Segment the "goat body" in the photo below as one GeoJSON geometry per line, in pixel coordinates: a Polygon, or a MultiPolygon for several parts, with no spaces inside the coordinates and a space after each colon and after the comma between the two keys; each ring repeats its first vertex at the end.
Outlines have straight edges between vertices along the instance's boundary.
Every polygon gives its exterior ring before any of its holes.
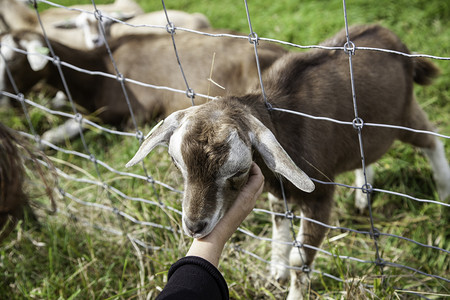
{"type": "MultiPolygon", "coordinates": [[[[233,93],[241,94],[258,79],[253,47],[247,41],[230,38],[213,38],[199,35],[183,34],[176,37],[177,47],[182,65],[190,87],[195,92],[212,96],[218,96],[233,93]],[[209,80],[210,74],[212,79],[222,87],[217,86],[209,80]]],[[[168,33],[166,36],[152,35],[127,36],[111,42],[110,47],[118,69],[125,78],[146,82],[156,85],[186,90],[186,85],[175,56],[171,37],[168,33]]],[[[123,125],[130,115],[120,81],[115,79],[83,73],[73,69],[63,67],[63,72],[74,101],[91,113],[96,112],[103,122],[115,125],[123,125]]],[[[58,89],[64,90],[57,67],[43,56],[31,53],[24,55],[12,50],[8,45],[35,52],[41,51],[47,45],[40,34],[22,31],[0,36],[3,55],[19,90],[24,94],[40,80],[44,79],[46,83],[58,89]]],[[[140,120],[150,121],[191,105],[191,100],[183,93],[176,93],[159,89],[151,90],[147,87],[126,82],[126,90],[133,110],[140,120]]],[[[87,51],[73,49],[56,42],[50,41],[55,54],[62,61],[87,70],[116,74],[106,49],[100,48],[87,51]]],[[[261,65],[264,70],[285,53],[285,49],[266,43],[260,50],[261,65]]],[[[0,85],[0,90],[14,92],[4,70],[0,70],[0,78],[4,78],[0,85]]],[[[201,103],[205,100],[195,98],[195,103],[201,103]]],[[[212,31],[218,34],[225,31],[212,31]]]]}
{"type": "MultiPolygon", "coordinates": [[[[110,33],[112,38],[120,37],[125,35],[136,34],[161,33],[166,33],[166,29],[161,29],[149,27],[142,27],[142,25],[153,25],[166,26],[168,22],[166,16],[165,11],[155,11],[134,17],[126,22],[134,26],[132,26],[121,24],[112,24],[110,33]]],[[[170,21],[174,26],[197,30],[206,29],[211,27],[209,20],[203,14],[197,13],[190,14],[182,11],[172,10],[167,10],[167,14],[170,21]]]]}
{"type": "MultiPolygon", "coordinates": [[[[139,15],[129,14],[118,12],[107,12],[103,14],[102,23],[106,40],[115,39],[126,35],[149,34],[167,34],[168,17],[173,26],[182,27],[194,30],[204,30],[211,27],[208,18],[200,13],[195,13],[191,14],[186,12],[175,10],[162,10],[139,15]],[[112,18],[119,19],[126,22],[126,24],[118,23],[112,18]],[[159,26],[163,28],[152,27],[147,25],[159,26]]],[[[90,49],[103,45],[104,41],[96,16],[92,14],[83,13],[76,17],[60,23],[55,26],[58,28],[73,29],[82,28],[87,47],[90,49]]]]}
{"type": "MultiPolygon", "coordinates": [[[[138,163],[158,144],[169,144],[169,153],[184,177],[185,187],[183,202],[183,227],[186,233],[197,238],[207,235],[214,227],[234,200],[241,186],[246,182],[252,159],[260,166],[266,179],[265,188],[270,192],[269,199],[276,208],[282,197],[278,173],[287,179],[284,191],[287,199],[299,205],[303,216],[325,223],[329,221],[335,185],[316,184],[314,192],[312,184],[301,170],[313,178],[331,183],[337,174],[362,166],[357,132],[353,127],[322,120],[316,120],[277,110],[267,110],[261,91],[256,90],[246,95],[227,97],[173,113],[162,122],[144,142],[128,166],[138,163]],[[285,152],[295,164],[291,164],[284,154],[285,152]]],[[[289,53],[278,60],[265,72],[263,80],[268,101],[274,107],[350,122],[355,119],[347,53],[343,51],[314,49],[303,53],[289,53]]],[[[352,58],[358,114],[364,122],[396,125],[432,131],[433,127],[413,97],[413,83],[426,84],[439,72],[430,62],[422,58],[410,58],[390,53],[371,51],[357,51],[352,58]]],[[[431,161],[440,196],[444,198],[450,194],[450,171],[441,142],[434,136],[396,129],[365,126],[361,129],[366,165],[380,158],[396,139],[424,149],[431,161]]],[[[316,251],[302,244],[319,247],[327,231],[325,227],[303,219],[298,237],[300,248],[273,243],[271,273],[278,280],[286,279],[290,273],[281,263],[289,261],[292,267],[312,266],[316,251]]],[[[408,53],[406,46],[390,31],[377,25],[350,27],[350,37],[355,45],[388,49],[408,53]]],[[[307,275],[298,269],[290,269],[291,287],[288,299],[300,299],[306,286],[307,275]]],[[[288,219],[274,216],[274,240],[288,242],[292,240],[288,219]]],[[[346,42],[346,34],[342,31],[322,45],[329,46],[343,46],[346,42]]]]}

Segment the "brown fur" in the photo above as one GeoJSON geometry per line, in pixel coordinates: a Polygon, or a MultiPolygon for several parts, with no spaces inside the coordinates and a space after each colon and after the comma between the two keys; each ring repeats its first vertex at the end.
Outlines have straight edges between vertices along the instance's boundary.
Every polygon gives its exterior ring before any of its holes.
{"type": "MultiPolygon", "coordinates": [[[[229,94],[243,94],[257,79],[253,47],[248,41],[229,38],[214,38],[191,34],[175,35],[181,62],[190,86],[195,92],[212,96],[223,96],[229,94]],[[227,89],[222,89],[207,80],[213,67],[212,79],[227,89]],[[216,58],[212,66],[214,53],[216,58]]],[[[176,60],[170,35],[163,36],[153,35],[141,35],[139,36],[127,36],[111,42],[112,53],[117,63],[117,67],[124,77],[156,85],[168,86],[176,89],[187,90],[176,60]]],[[[119,81],[101,76],[93,76],[63,67],[63,71],[74,100],[90,112],[100,110],[99,117],[105,122],[120,125],[129,118],[130,114],[119,81]]],[[[141,120],[149,121],[159,117],[163,117],[172,112],[190,106],[192,101],[184,94],[148,88],[130,83],[126,83],[126,88],[133,110],[141,120]]],[[[104,48],[87,51],[75,50],[56,42],[51,42],[56,55],[63,61],[85,69],[115,74],[111,61],[104,48]]],[[[19,63],[11,64],[9,66],[20,91],[25,92],[41,79],[46,79],[48,84],[64,91],[58,71],[51,61],[42,71],[33,72],[28,65],[23,54],[17,54],[19,63]]],[[[263,69],[267,68],[279,57],[287,51],[275,45],[263,44],[260,49],[261,65],[263,69]]],[[[13,33],[16,41],[27,36],[36,36],[43,41],[40,35],[24,31],[13,33]]],[[[197,96],[194,103],[199,104],[206,100],[197,96]]],[[[224,33],[224,31],[214,31],[214,33],[224,33]]],[[[7,90],[12,91],[10,85],[7,90]]]]}
{"type": "MultiPolygon", "coordinates": [[[[226,97],[218,101],[208,103],[196,112],[199,124],[206,123],[200,116],[222,112],[222,116],[203,128],[207,131],[219,127],[225,122],[239,128],[240,136],[248,144],[249,128],[245,124],[249,114],[256,116],[274,133],[280,143],[297,165],[311,177],[325,181],[333,181],[336,174],[361,167],[361,160],[357,132],[352,126],[339,125],[331,122],[314,120],[278,111],[267,111],[260,91],[256,92],[240,97],[226,97]]],[[[270,69],[265,73],[264,80],[268,101],[276,108],[283,108],[318,116],[322,116],[350,122],[355,118],[352,100],[349,72],[348,55],[341,51],[333,51],[316,49],[303,53],[289,53],[274,63],[270,69]]],[[[390,124],[428,130],[434,130],[424,114],[413,98],[413,80],[421,84],[428,83],[437,73],[436,67],[423,58],[409,58],[399,55],[369,51],[359,51],[352,57],[359,117],[366,122],[390,124]]],[[[381,129],[367,126],[362,129],[363,141],[366,164],[370,164],[380,158],[389,148],[394,140],[399,139],[420,147],[434,148],[434,138],[427,135],[422,135],[391,129],[381,129]]],[[[326,223],[330,214],[334,185],[316,184],[316,190],[310,194],[301,191],[286,181],[286,196],[290,201],[299,204],[305,216],[326,223]]],[[[377,25],[351,27],[350,35],[356,46],[363,46],[389,49],[409,53],[405,45],[390,31],[377,25]]],[[[303,243],[319,247],[327,229],[314,223],[303,221],[303,243]]],[[[256,151],[254,158],[262,170],[266,179],[265,187],[277,197],[281,197],[279,179],[267,168],[256,151]]],[[[342,46],[346,41],[344,32],[340,32],[332,39],[323,44],[331,46],[342,46]]],[[[307,256],[306,264],[311,264],[316,252],[310,249],[305,249],[307,256]]],[[[208,132],[192,132],[190,140],[202,139],[208,132]]],[[[197,165],[191,164],[192,168],[206,168],[209,162],[198,161],[197,165]]],[[[191,152],[187,147],[185,157],[198,156],[200,152],[191,152]]]]}
{"type": "Polygon", "coordinates": [[[55,177],[53,166],[46,156],[21,137],[18,133],[0,123],[0,222],[0,243],[14,228],[18,221],[23,219],[27,216],[26,220],[36,222],[37,220],[30,205],[30,195],[26,192],[25,185],[26,176],[24,159],[32,163],[26,165],[28,170],[36,175],[44,185],[45,190],[45,194],[49,197],[51,205],[51,211],[56,211],[56,204],[53,197],[53,190],[55,177]],[[38,159],[44,160],[50,169],[44,169],[37,160],[38,159]]]}

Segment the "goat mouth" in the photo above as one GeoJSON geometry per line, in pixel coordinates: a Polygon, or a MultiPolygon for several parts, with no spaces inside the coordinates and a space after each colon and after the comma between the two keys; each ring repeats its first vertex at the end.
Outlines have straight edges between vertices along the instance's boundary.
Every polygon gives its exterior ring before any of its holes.
{"type": "Polygon", "coordinates": [[[182,226],[185,233],[189,236],[196,239],[200,239],[205,237],[212,232],[215,227],[219,221],[220,221],[221,217],[219,218],[212,218],[212,219],[194,222],[189,221],[187,218],[183,218],[182,222],[182,226]]]}
{"type": "Polygon", "coordinates": [[[200,224],[203,223],[203,222],[199,222],[200,225],[195,225],[198,227],[189,226],[184,220],[182,226],[185,233],[189,236],[196,239],[200,239],[207,236],[214,228],[216,224],[213,224],[208,222],[204,222],[206,224],[200,224]]]}

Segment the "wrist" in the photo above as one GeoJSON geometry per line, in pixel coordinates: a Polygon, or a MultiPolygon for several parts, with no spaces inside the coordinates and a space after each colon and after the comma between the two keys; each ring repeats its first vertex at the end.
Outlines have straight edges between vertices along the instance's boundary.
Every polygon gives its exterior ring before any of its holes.
{"type": "Polygon", "coordinates": [[[202,258],[208,261],[216,267],[218,267],[219,260],[223,249],[226,242],[221,242],[217,240],[212,239],[208,239],[206,237],[203,239],[194,239],[186,255],[187,256],[197,256],[202,258]]]}

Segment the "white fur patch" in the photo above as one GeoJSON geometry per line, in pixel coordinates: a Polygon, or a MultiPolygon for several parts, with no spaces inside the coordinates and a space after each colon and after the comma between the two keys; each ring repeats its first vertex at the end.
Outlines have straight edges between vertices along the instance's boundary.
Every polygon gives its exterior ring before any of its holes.
{"type": "Polygon", "coordinates": [[[14,55],[14,50],[11,48],[17,48],[18,46],[14,41],[12,35],[8,34],[7,34],[3,36],[1,42],[2,46],[6,46],[0,48],[2,57],[7,60],[7,61],[12,59],[14,55]]]}
{"type": "Polygon", "coordinates": [[[44,46],[41,41],[36,39],[37,40],[24,40],[20,41],[20,45],[28,52],[27,57],[29,63],[32,70],[35,71],[39,71],[43,69],[46,65],[48,61],[43,55],[47,55],[49,51],[49,49],[45,47],[44,46]]]}
{"type": "MultiPolygon", "coordinates": [[[[304,250],[304,246],[297,249],[297,247],[293,247],[292,249],[289,257],[290,265],[296,267],[302,267],[305,263],[305,261],[308,261],[306,253],[304,250]]],[[[296,238],[298,243],[303,244],[304,242],[304,237],[303,239],[304,233],[304,229],[303,224],[301,224],[300,229],[298,233],[296,238]]],[[[305,217],[303,213],[301,213],[301,217],[305,217]]]]}
{"type": "MultiPolygon", "coordinates": [[[[11,35],[7,34],[2,37],[1,42],[2,47],[0,49],[1,53],[0,58],[0,89],[1,91],[5,89],[6,85],[7,76],[6,75],[6,64],[5,60],[11,60],[14,54],[14,51],[10,48],[7,46],[13,47],[17,47],[17,45],[15,44],[11,35]]],[[[7,103],[7,97],[3,96],[0,96],[0,102],[3,103],[7,103]]]]}
{"type": "MultiPolygon", "coordinates": [[[[290,269],[291,283],[290,288],[287,300],[294,300],[303,299],[303,294],[305,296],[308,285],[309,275],[301,271],[290,269]]],[[[293,247],[290,253],[289,259],[291,267],[302,267],[308,259],[303,247],[299,248],[293,247]]],[[[304,242],[303,237],[304,232],[303,229],[303,225],[302,225],[297,235],[297,240],[300,244],[304,242]]],[[[303,213],[300,215],[303,217],[303,213]]],[[[309,268],[313,268],[310,265],[309,268]]]]}
{"type": "Polygon", "coordinates": [[[172,158],[177,167],[181,172],[185,180],[187,179],[187,167],[184,161],[182,153],[182,143],[184,136],[186,133],[189,122],[183,119],[181,122],[181,126],[174,131],[170,139],[168,153],[172,158]]]}
{"type": "Polygon", "coordinates": [[[239,137],[237,131],[233,130],[230,134],[227,141],[230,147],[230,152],[228,153],[228,157],[224,165],[220,168],[219,173],[222,177],[228,178],[234,175],[238,172],[250,169],[252,162],[252,157],[251,150],[239,137]]]}
{"type": "Polygon", "coordinates": [[[70,139],[75,137],[79,135],[80,133],[80,126],[79,122],[73,119],[69,119],[63,124],[47,131],[42,135],[42,140],[48,141],[49,142],[53,144],[60,144],[66,140],[66,139],[70,139]]]}
{"type": "Polygon", "coordinates": [[[450,197],[450,169],[449,164],[446,158],[444,146],[442,142],[436,138],[435,145],[436,145],[434,149],[423,149],[430,162],[433,172],[433,176],[436,183],[439,195],[441,200],[444,201],[450,197]]]}
{"type": "MultiPolygon", "coordinates": [[[[289,254],[292,247],[290,244],[283,244],[279,242],[288,242],[292,240],[291,232],[290,227],[290,221],[287,219],[278,220],[277,223],[275,216],[272,216],[272,241],[271,264],[270,269],[272,278],[278,281],[283,281],[287,279],[289,275],[289,270],[287,267],[289,264],[289,254]]],[[[269,192],[268,197],[271,204],[274,204],[282,201],[269,192]]]]}
{"type": "MultiPolygon", "coordinates": [[[[355,170],[355,186],[358,187],[363,187],[366,183],[366,179],[368,184],[372,185],[374,180],[375,173],[373,167],[369,165],[370,166],[366,166],[366,177],[364,177],[363,169],[359,169],[355,170]]],[[[368,201],[367,194],[363,193],[364,192],[360,189],[356,189],[355,192],[355,205],[360,211],[364,211],[368,206],[368,201]]]]}

